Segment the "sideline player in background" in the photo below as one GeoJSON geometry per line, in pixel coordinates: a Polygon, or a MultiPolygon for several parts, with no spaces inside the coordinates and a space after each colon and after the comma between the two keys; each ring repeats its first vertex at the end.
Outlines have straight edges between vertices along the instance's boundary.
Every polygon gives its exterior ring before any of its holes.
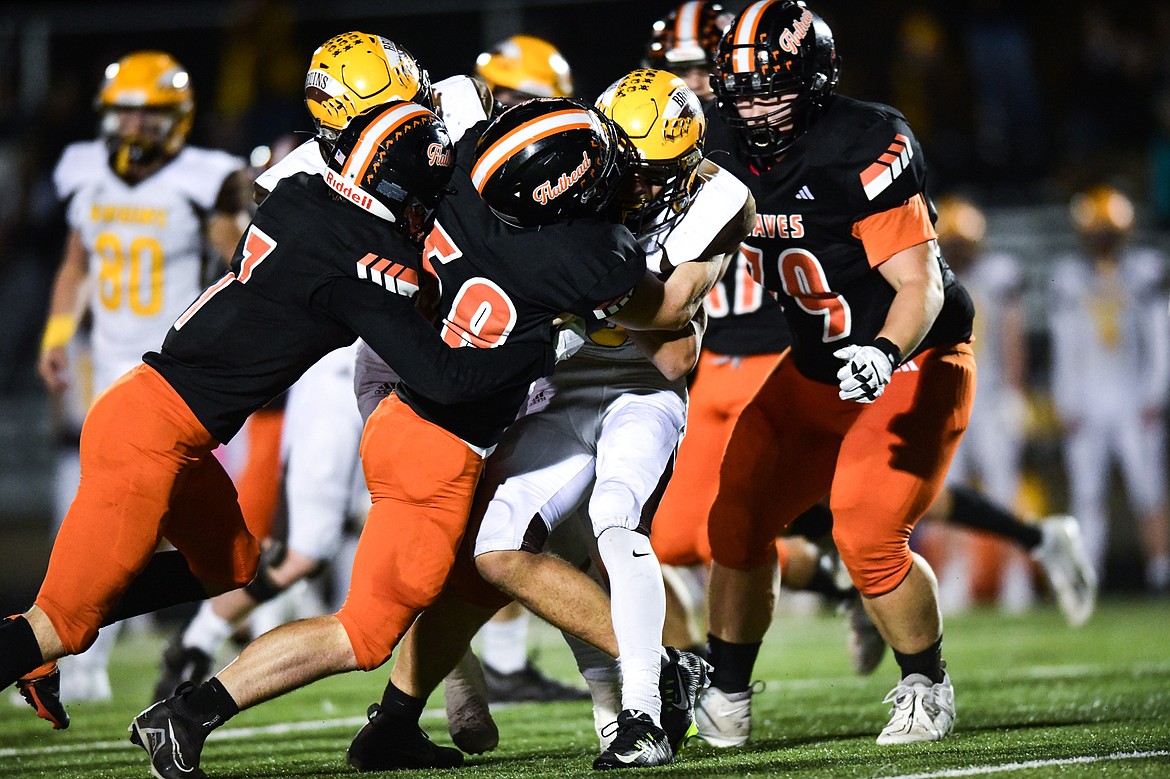
{"type": "Polygon", "coordinates": [[[1116,460],[1125,479],[1126,491],[1139,517],[1144,563],[1144,585],[1151,594],[1170,591],[1170,524],[1167,517],[1167,478],[1165,443],[1165,409],[1170,382],[1170,319],[1167,312],[1166,257],[1152,248],[1128,245],[1135,218],[1133,202],[1114,187],[1098,184],[1078,192],[1070,202],[1069,216],[1083,248],[1079,254],[1058,258],[1052,282],[1049,322],[1052,345],[1052,392],[1065,434],[1065,457],[1073,511],[1082,521],[1089,554],[1099,576],[1104,574],[1108,541],[1107,490],[1110,463],[1116,460]]]}
{"type": "Polygon", "coordinates": [[[574,91],[570,66],[556,47],[541,38],[525,35],[514,35],[498,43],[477,57],[475,74],[489,87],[496,101],[505,106],[512,106],[529,99],[539,97],[572,97],[574,91]]]}
{"type": "MultiPolygon", "coordinates": [[[[1016,501],[1023,444],[1027,359],[1022,300],[1023,280],[1018,260],[1005,252],[989,252],[982,246],[987,220],[974,202],[956,195],[946,195],[937,200],[939,245],[948,263],[962,278],[976,305],[974,348],[979,358],[979,386],[972,412],[972,423],[952,460],[945,487],[923,518],[924,529],[961,542],[946,550],[946,562],[970,573],[975,560],[955,560],[990,543],[1012,555],[1008,575],[1030,577],[1030,567],[1020,572],[1018,563],[1028,562],[1017,550],[1023,551],[1040,566],[1062,612],[1074,628],[1087,620],[1095,607],[1097,580],[1084,548],[1077,519],[1066,515],[1048,516],[1034,522],[1023,521],[1010,508],[1016,501]],[[935,522],[989,534],[969,539],[955,539],[950,529],[935,522]]],[[[945,571],[940,576],[940,599],[946,611],[949,591],[952,603],[960,607],[970,599],[971,576],[951,576],[945,571]]],[[[1030,581],[1015,586],[1026,588],[1022,596],[1030,597],[1030,581]]]]}
{"type": "Polygon", "coordinates": [[[937,249],[921,151],[902,115],[889,107],[834,95],[840,68],[830,28],[801,1],[765,0],[747,6],[720,41],[713,84],[719,106],[709,113],[709,149],[727,152],[727,166],[753,189],[761,219],[743,247],[759,280],[781,298],[794,345],[741,414],[724,455],[709,526],[712,551],[710,657],[715,675],[696,712],[700,735],[718,747],[742,744],[750,733],[751,673],[775,603],[777,533],[828,494],[836,547],[876,626],[893,649],[903,677],[887,698],[895,704],[878,744],[939,740],[951,730],[955,697],[941,657],[942,629],[934,577],[927,563],[909,550],[909,533],[941,488],[949,461],[967,424],[975,386],[975,363],[970,347],[972,304],[937,249]]]}
{"type": "MultiPolygon", "coordinates": [[[[100,138],[67,146],[52,176],[59,198],[67,204],[68,233],[64,256],[56,276],[38,370],[53,397],[59,397],[81,378],[70,361],[68,347],[81,314],[87,311],[92,327],[92,391],[84,405],[161,344],[172,323],[231,256],[247,213],[242,160],[224,152],[186,145],[194,114],[194,96],[187,71],[167,53],[139,50],[108,66],[96,100],[100,121],[100,138]]],[[[67,662],[59,696],[66,700],[106,700],[111,696],[107,664],[118,629],[110,627],[90,649],[67,662]]],[[[68,713],[50,703],[58,696],[51,688],[62,677],[51,663],[19,684],[22,694],[56,729],[68,726],[68,713]]],[[[71,499],[77,488],[76,480],[66,488],[71,499]]]]}

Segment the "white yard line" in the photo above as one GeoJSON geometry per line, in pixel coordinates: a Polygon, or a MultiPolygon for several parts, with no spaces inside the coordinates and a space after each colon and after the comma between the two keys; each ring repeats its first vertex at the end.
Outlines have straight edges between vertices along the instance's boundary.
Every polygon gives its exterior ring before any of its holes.
{"type": "Polygon", "coordinates": [[[1145,759],[1170,756],[1170,751],[1166,750],[1140,752],[1116,753],[1106,755],[1048,759],[951,769],[919,773],[884,776],[878,779],[944,779],[954,777],[966,777],[1006,772],[1011,772],[1046,767],[1138,759],[1145,759]]]}

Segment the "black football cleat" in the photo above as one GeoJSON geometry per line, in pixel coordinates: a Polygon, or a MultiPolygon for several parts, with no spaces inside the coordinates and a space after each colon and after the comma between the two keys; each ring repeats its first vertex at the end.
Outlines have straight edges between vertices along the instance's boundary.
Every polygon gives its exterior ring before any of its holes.
{"type": "Polygon", "coordinates": [[[374,703],[367,710],[368,721],[354,738],[347,750],[346,762],[358,772],[386,771],[407,769],[454,768],[463,766],[463,755],[459,750],[434,744],[416,722],[398,721],[383,714],[380,704],[374,703]]]}
{"type": "Polygon", "coordinates": [[[160,779],[203,779],[207,776],[199,767],[201,752],[205,741],[213,727],[179,714],[174,705],[178,697],[193,689],[193,685],[183,684],[174,696],[150,706],[133,720],[129,728],[131,742],[143,748],[148,756],[154,776],[160,779]]]}
{"type": "Polygon", "coordinates": [[[521,670],[510,673],[502,673],[483,662],[483,669],[488,701],[492,703],[515,702],[544,702],[590,700],[590,693],[586,690],[563,684],[545,675],[529,660],[521,670]]]}
{"type": "Polygon", "coordinates": [[[16,682],[17,691],[35,711],[37,716],[47,721],[58,731],[69,727],[70,719],[60,699],[60,684],[61,674],[56,662],[49,662],[27,674],[16,682]]]}
{"type": "Polygon", "coordinates": [[[668,661],[661,671],[659,690],[662,699],[661,722],[674,755],[682,751],[687,741],[697,734],[694,713],[698,695],[710,684],[709,675],[711,667],[704,659],[691,652],[678,650],[672,647],[666,647],[668,661]]]}
{"type": "Polygon", "coordinates": [[[619,715],[616,723],[617,731],[613,741],[608,748],[595,759],[592,767],[597,770],[605,770],[670,765],[673,760],[673,752],[665,731],[654,724],[649,715],[631,710],[623,710],[619,715]]]}
{"type": "Polygon", "coordinates": [[[153,699],[157,701],[171,697],[183,683],[200,684],[209,678],[213,658],[201,649],[194,647],[186,647],[182,645],[182,631],[168,644],[162,656],[160,677],[154,690],[153,699]]]}

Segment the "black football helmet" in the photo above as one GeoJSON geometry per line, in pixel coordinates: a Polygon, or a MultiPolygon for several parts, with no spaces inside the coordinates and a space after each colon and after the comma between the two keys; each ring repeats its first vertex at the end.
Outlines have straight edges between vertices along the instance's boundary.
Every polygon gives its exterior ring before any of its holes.
{"type": "Polygon", "coordinates": [[[412,240],[419,241],[429,232],[433,221],[433,213],[449,183],[454,168],[454,148],[444,125],[437,115],[417,103],[395,100],[371,108],[353,118],[340,133],[324,174],[326,183],[342,198],[394,224],[397,229],[412,240]]]}
{"type": "Polygon", "coordinates": [[[536,98],[506,109],[487,126],[477,143],[471,174],[474,185],[487,204],[504,221],[516,227],[534,227],[569,218],[602,215],[613,198],[633,158],[633,147],[623,131],[611,120],[591,105],[565,98],[536,98]]]}
{"type": "Polygon", "coordinates": [[[704,0],[688,0],[678,4],[662,19],[654,23],[651,39],[647,47],[643,62],[645,67],[676,72],[689,67],[708,67],[714,65],[714,54],[725,29],[734,17],[718,4],[704,0]]]}
{"type": "Polygon", "coordinates": [[[717,99],[719,109],[737,131],[743,148],[752,158],[769,160],[785,152],[809,127],[834,94],[839,78],[839,61],[830,27],[801,0],[762,0],[750,4],[736,18],[719,43],[711,83],[717,99]],[[742,118],[735,101],[774,97],[780,101],[775,110],[761,116],[742,118]]]}

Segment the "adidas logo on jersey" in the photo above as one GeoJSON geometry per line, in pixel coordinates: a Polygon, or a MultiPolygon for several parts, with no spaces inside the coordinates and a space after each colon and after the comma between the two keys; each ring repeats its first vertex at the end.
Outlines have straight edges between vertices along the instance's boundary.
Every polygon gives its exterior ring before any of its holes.
{"type": "Polygon", "coordinates": [[[802,187],[796,194],[794,198],[804,200],[814,200],[815,198],[809,189],[807,185],[802,187]]]}

